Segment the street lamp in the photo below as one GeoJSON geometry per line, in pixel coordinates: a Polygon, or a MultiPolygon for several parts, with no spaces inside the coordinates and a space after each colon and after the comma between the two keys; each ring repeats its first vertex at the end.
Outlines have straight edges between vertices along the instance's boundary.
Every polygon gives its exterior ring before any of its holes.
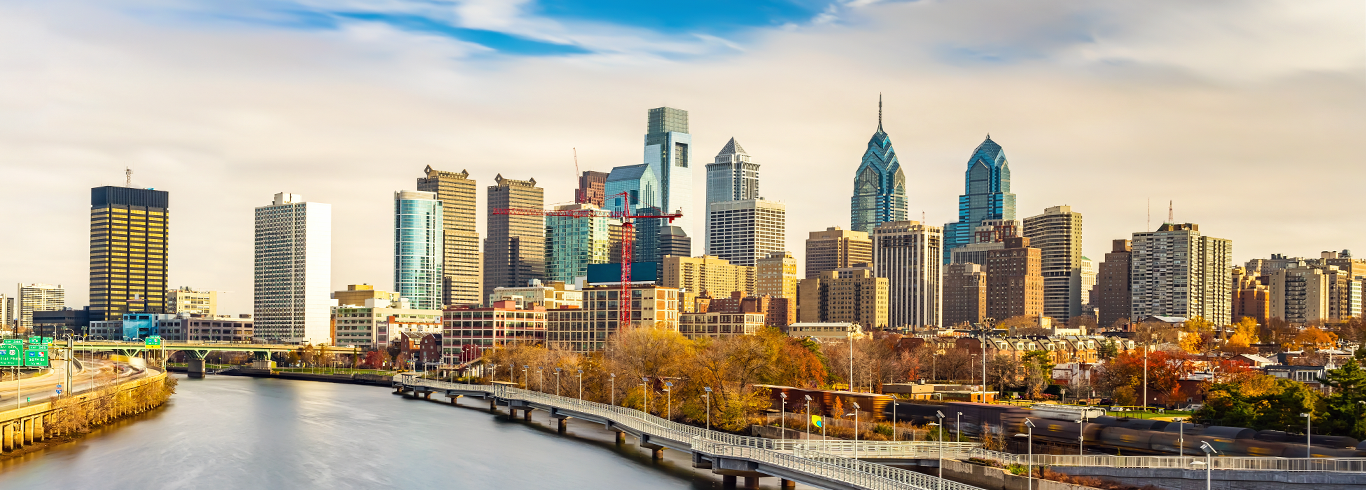
{"type": "Polygon", "coordinates": [[[957,412],[957,419],[955,427],[956,437],[956,442],[961,442],[961,425],[962,411],[957,412]]]}
{"type": "Polygon", "coordinates": [[[710,387],[704,387],[704,397],[706,401],[706,428],[708,432],[708,436],[710,437],[710,397],[712,390],[710,387]]]}
{"type": "Polygon", "coordinates": [[[642,384],[641,384],[644,396],[644,405],[645,411],[647,415],[649,414],[648,407],[649,396],[648,383],[648,377],[642,377],[642,384]]]}
{"type": "MultiPolygon", "coordinates": [[[[1212,470],[1212,455],[1217,451],[1206,441],[1202,441],[1200,447],[1200,448],[1205,454],[1207,458],[1206,462],[1202,463],[1206,466],[1207,472],[1207,490],[1211,490],[1212,470]]],[[[1195,462],[1191,464],[1200,464],[1200,462],[1195,462]]]]}
{"type": "Polygon", "coordinates": [[[561,386],[560,380],[561,368],[557,367],[555,368],[556,384],[556,397],[560,396],[560,384],[561,386]]]}
{"type": "Polygon", "coordinates": [[[810,404],[812,400],[811,395],[804,395],[806,403],[805,411],[806,413],[806,439],[809,444],[810,436],[810,425],[812,418],[812,414],[810,408],[810,404]]]}
{"type": "Polygon", "coordinates": [[[780,415],[780,426],[782,430],[780,437],[780,441],[785,441],[785,409],[787,397],[787,393],[780,393],[782,404],[781,402],[780,415]]]}
{"type": "Polygon", "coordinates": [[[1183,419],[1178,417],[1173,419],[1173,423],[1174,422],[1178,423],[1179,434],[1178,441],[1178,457],[1184,457],[1184,423],[1183,419]]]}
{"type": "Polygon", "coordinates": [[[1307,426],[1306,431],[1306,458],[1312,458],[1312,413],[1306,412],[1299,415],[1305,417],[1307,426]]]}
{"type": "Polygon", "coordinates": [[[528,372],[529,368],[529,365],[524,365],[524,373],[523,384],[525,385],[525,389],[529,390],[529,376],[528,372]]]}
{"type": "Polygon", "coordinates": [[[854,390],[854,328],[852,323],[848,329],[849,345],[849,391],[853,392],[854,390]]]}
{"type": "Polygon", "coordinates": [[[543,384],[544,382],[544,369],[538,366],[538,391],[543,393],[545,392],[543,384]]]}
{"type": "Polygon", "coordinates": [[[938,485],[942,487],[942,472],[943,450],[943,439],[942,435],[943,429],[943,422],[944,416],[943,411],[937,410],[936,415],[939,421],[937,424],[939,428],[939,445],[939,465],[938,476],[939,478],[938,485]]]}
{"type": "Polygon", "coordinates": [[[846,414],[846,416],[851,415],[855,416],[854,441],[854,459],[858,460],[858,447],[859,425],[859,417],[858,412],[860,407],[856,402],[852,403],[854,410],[852,414],[846,414]]]}
{"type": "Polygon", "coordinates": [[[1025,418],[1024,424],[1028,431],[1027,435],[1028,451],[1027,473],[1029,478],[1028,483],[1028,489],[1032,490],[1032,429],[1036,427],[1034,423],[1029,418],[1025,418]]]}
{"type": "Polygon", "coordinates": [[[577,372],[579,379],[578,378],[579,391],[579,395],[578,397],[581,402],[583,398],[583,391],[582,382],[583,372],[580,368],[577,372]]]}
{"type": "Polygon", "coordinates": [[[671,421],[671,389],[673,385],[671,382],[666,381],[664,384],[665,386],[664,390],[666,391],[666,419],[671,421]]]}
{"type": "Polygon", "coordinates": [[[615,376],[614,372],[609,374],[610,380],[610,391],[611,389],[610,397],[611,405],[615,406],[615,376]]]}

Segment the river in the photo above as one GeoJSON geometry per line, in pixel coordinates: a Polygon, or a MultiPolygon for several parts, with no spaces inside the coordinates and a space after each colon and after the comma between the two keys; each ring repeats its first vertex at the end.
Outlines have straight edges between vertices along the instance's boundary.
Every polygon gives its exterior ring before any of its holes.
{"type": "MultiPolygon", "coordinates": [[[[165,407],[97,431],[79,440],[0,462],[0,489],[201,489],[334,489],[338,488],[483,489],[685,489],[720,488],[720,478],[705,470],[692,469],[689,455],[666,449],[664,461],[652,462],[647,451],[635,446],[633,437],[620,447],[601,425],[570,420],[568,435],[560,436],[543,412],[534,412],[532,423],[491,415],[484,400],[462,400],[462,407],[398,397],[382,387],[209,375],[204,379],[181,379],[177,392],[165,407]]],[[[763,488],[777,488],[778,479],[763,478],[763,488]]]]}

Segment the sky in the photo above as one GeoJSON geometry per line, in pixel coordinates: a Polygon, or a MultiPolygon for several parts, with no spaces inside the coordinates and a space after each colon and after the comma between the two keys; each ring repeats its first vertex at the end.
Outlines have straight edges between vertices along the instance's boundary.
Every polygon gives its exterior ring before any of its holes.
{"type": "MultiPolygon", "coordinates": [[[[1359,1],[1302,1],[818,0],[657,2],[537,0],[17,0],[0,3],[0,225],[4,231],[0,284],[49,283],[66,286],[68,305],[83,306],[87,299],[89,187],[123,184],[125,167],[133,170],[133,185],[169,191],[171,207],[170,285],[224,291],[220,313],[251,312],[253,211],[282,190],[334,205],[332,288],[361,283],[392,288],[392,192],[413,188],[424,167],[470,172],[478,182],[481,235],[485,192],[496,176],[537,180],[551,204],[573,201],[576,150],[581,171],[642,163],[647,109],[665,106],[687,109],[694,141],[695,217],[705,196],[704,165],[734,136],[760,166],[761,196],[787,204],[787,248],[800,259],[808,232],[849,225],[849,197],[859,160],[877,124],[877,99],[884,99],[884,123],[908,178],[909,217],[938,226],[955,219],[968,156],[989,132],[1009,157],[1020,219],[1066,204],[1084,216],[1084,253],[1098,263],[1113,241],[1166,222],[1169,202],[1176,221],[1197,223],[1204,234],[1233,240],[1234,263],[1278,253],[1305,257],[1348,248],[1366,257],[1360,185],[1366,178],[1359,146],[1366,131],[1366,5],[1359,1]]],[[[700,252],[702,229],[689,231],[700,252]]]]}

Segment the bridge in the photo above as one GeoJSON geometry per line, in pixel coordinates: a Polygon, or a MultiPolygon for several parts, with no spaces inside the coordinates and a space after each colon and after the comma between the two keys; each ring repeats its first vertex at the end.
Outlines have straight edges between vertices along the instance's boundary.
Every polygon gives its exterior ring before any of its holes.
{"type": "Polygon", "coordinates": [[[944,458],[965,458],[978,445],[971,443],[930,442],[781,440],[743,436],[709,430],[664,419],[637,410],[499,385],[477,385],[442,382],[401,374],[394,377],[396,393],[429,399],[433,393],[444,394],[454,403],[461,397],[488,399],[491,411],[502,405],[508,408],[508,416],[515,419],[518,409],[528,421],[532,410],[542,410],[558,421],[558,430],[564,433],[569,418],[599,424],[614,432],[621,444],[627,434],[637,439],[639,446],[651,450],[654,458],[659,459],[666,448],[692,454],[693,466],[721,475],[725,488],[735,488],[738,478],[744,478],[746,488],[757,488],[760,477],[781,478],[783,488],[793,488],[797,482],[817,487],[838,490],[981,490],[973,486],[883,464],[894,462],[934,467],[944,458]]]}
{"type": "MultiPolygon", "coordinates": [[[[270,353],[294,352],[302,348],[313,348],[313,346],[294,344],[261,344],[246,342],[226,342],[163,341],[160,351],[167,354],[178,351],[188,353],[191,357],[186,364],[189,377],[202,378],[205,372],[205,358],[212,352],[253,352],[259,358],[267,358],[270,353]]],[[[125,356],[132,357],[148,350],[144,342],[138,341],[73,341],[72,348],[78,351],[97,351],[114,352],[125,356]]],[[[321,345],[317,347],[322,349],[325,354],[345,354],[358,355],[359,348],[321,345]]],[[[63,348],[58,342],[54,347],[63,348]]]]}

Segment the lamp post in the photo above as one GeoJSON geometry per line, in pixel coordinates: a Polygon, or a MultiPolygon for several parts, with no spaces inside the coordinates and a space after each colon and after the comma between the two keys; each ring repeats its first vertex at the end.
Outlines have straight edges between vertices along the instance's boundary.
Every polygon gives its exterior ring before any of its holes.
{"type": "Polygon", "coordinates": [[[854,410],[852,414],[845,414],[848,415],[852,415],[855,417],[854,440],[854,459],[858,459],[859,416],[858,413],[860,407],[857,402],[852,403],[854,410]]]}
{"type": "Polygon", "coordinates": [[[1178,456],[1184,458],[1184,420],[1178,417],[1173,419],[1173,423],[1174,422],[1178,423],[1179,434],[1178,441],[1178,456]]]}
{"type": "Polygon", "coordinates": [[[851,324],[848,329],[849,347],[849,385],[848,387],[851,392],[855,391],[854,388],[854,344],[853,345],[854,337],[854,324],[851,324]]]}
{"type": "Polygon", "coordinates": [[[560,388],[561,384],[560,382],[561,368],[555,368],[556,390],[556,397],[560,396],[560,388]]]}
{"type": "Polygon", "coordinates": [[[898,429],[897,422],[898,424],[897,411],[897,401],[895,396],[893,396],[892,405],[893,416],[892,419],[893,433],[894,431],[893,438],[894,441],[899,441],[898,433],[898,429]]]}
{"type": "Polygon", "coordinates": [[[943,420],[945,415],[940,410],[936,410],[936,415],[939,421],[937,424],[939,428],[939,442],[938,446],[939,450],[939,465],[937,486],[942,487],[942,472],[943,450],[943,420]]]}
{"type": "Polygon", "coordinates": [[[1028,431],[1027,437],[1028,451],[1028,459],[1027,472],[1029,480],[1028,481],[1028,489],[1032,490],[1032,429],[1035,428],[1035,424],[1028,418],[1026,418],[1024,424],[1028,431]]]}
{"type": "Polygon", "coordinates": [[[615,376],[614,372],[609,374],[610,380],[610,399],[611,405],[615,406],[615,376]]]}
{"type": "Polygon", "coordinates": [[[525,385],[525,389],[529,390],[529,375],[528,373],[529,369],[529,365],[524,365],[524,373],[523,384],[525,385]]]}
{"type": "Polygon", "coordinates": [[[961,425],[962,411],[957,412],[957,419],[955,427],[956,437],[956,442],[961,442],[961,425]]]}
{"type": "Polygon", "coordinates": [[[665,387],[664,389],[666,392],[666,419],[671,420],[671,389],[673,385],[672,383],[667,381],[664,383],[665,387]]]}
{"type": "Polygon", "coordinates": [[[705,392],[703,396],[706,401],[706,428],[710,438],[710,397],[712,390],[710,387],[704,387],[705,392]]]}
{"type": "MultiPolygon", "coordinates": [[[[1207,459],[1204,463],[1207,470],[1207,490],[1211,490],[1212,480],[1212,455],[1217,451],[1206,441],[1201,441],[1200,449],[1205,453],[1207,459]]],[[[1197,464],[1201,462],[1196,462],[1192,464],[1197,464]]]]}
{"type": "Polygon", "coordinates": [[[780,437],[780,441],[785,441],[785,409],[787,397],[787,393],[780,393],[782,404],[781,402],[780,415],[780,426],[782,430],[780,437]]]}
{"type": "Polygon", "coordinates": [[[1306,412],[1299,415],[1305,417],[1307,426],[1306,431],[1306,458],[1312,458],[1312,413],[1306,412]]]}
{"type": "Polygon", "coordinates": [[[583,373],[582,369],[577,370],[578,378],[579,395],[578,397],[581,402],[583,398],[583,392],[582,381],[583,373]]]}
{"type": "Polygon", "coordinates": [[[810,404],[812,400],[811,395],[804,395],[806,406],[805,410],[806,414],[806,439],[809,444],[810,436],[810,425],[812,418],[812,414],[810,408],[810,404]]]}
{"type": "Polygon", "coordinates": [[[648,407],[649,396],[648,381],[648,377],[642,377],[642,387],[644,395],[644,405],[645,411],[647,415],[649,414],[648,407]]]}
{"type": "Polygon", "coordinates": [[[544,369],[538,366],[538,391],[543,393],[545,392],[543,384],[544,384],[544,369]]]}

